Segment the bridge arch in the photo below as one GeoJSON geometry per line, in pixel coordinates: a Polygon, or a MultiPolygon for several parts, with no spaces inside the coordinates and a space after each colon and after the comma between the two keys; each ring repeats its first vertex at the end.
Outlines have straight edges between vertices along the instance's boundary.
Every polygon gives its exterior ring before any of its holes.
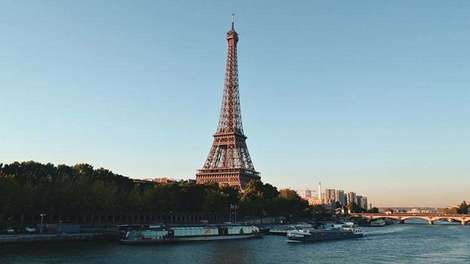
{"type": "Polygon", "coordinates": [[[449,220],[460,223],[463,223],[464,219],[465,218],[459,217],[444,216],[440,216],[432,218],[433,223],[435,221],[443,221],[441,220],[449,221],[449,220]]]}
{"type": "Polygon", "coordinates": [[[422,220],[428,223],[432,223],[433,221],[430,217],[422,216],[404,216],[400,219],[403,223],[407,220],[413,219],[414,220],[422,220]]]}
{"type": "Polygon", "coordinates": [[[400,221],[401,220],[399,216],[383,215],[379,216],[372,216],[367,219],[374,220],[383,219],[383,220],[387,219],[396,220],[400,221]]]}

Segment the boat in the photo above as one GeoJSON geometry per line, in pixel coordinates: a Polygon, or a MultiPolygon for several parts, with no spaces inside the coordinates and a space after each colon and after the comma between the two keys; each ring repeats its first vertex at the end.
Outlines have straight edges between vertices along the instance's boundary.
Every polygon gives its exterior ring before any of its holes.
{"type": "Polygon", "coordinates": [[[271,228],[269,230],[269,234],[272,235],[286,236],[287,232],[290,231],[295,230],[289,226],[281,226],[283,227],[279,227],[271,228]]]}
{"type": "Polygon", "coordinates": [[[374,220],[370,221],[370,226],[373,227],[383,227],[387,225],[385,224],[387,224],[385,220],[381,219],[376,219],[378,220],[374,220]]]}
{"type": "Polygon", "coordinates": [[[246,225],[215,225],[193,226],[176,226],[172,227],[160,225],[156,225],[152,226],[143,226],[136,228],[134,227],[128,228],[121,233],[120,242],[124,244],[137,244],[160,243],[166,243],[190,241],[200,241],[223,240],[255,238],[262,236],[259,230],[256,226],[246,225]]]}
{"type": "Polygon", "coordinates": [[[313,227],[311,224],[305,223],[298,223],[300,224],[290,225],[280,225],[269,229],[269,234],[273,235],[286,236],[289,231],[312,228],[313,227]]]}
{"type": "Polygon", "coordinates": [[[266,226],[263,226],[257,225],[258,228],[260,233],[264,235],[267,234],[269,234],[270,228],[266,226]]]}
{"type": "Polygon", "coordinates": [[[327,241],[336,240],[340,240],[358,238],[363,237],[363,233],[361,229],[357,227],[349,225],[343,225],[339,227],[336,225],[332,225],[326,226],[320,229],[312,229],[314,228],[306,229],[302,229],[290,231],[287,234],[287,242],[292,243],[306,243],[327,241]]]}

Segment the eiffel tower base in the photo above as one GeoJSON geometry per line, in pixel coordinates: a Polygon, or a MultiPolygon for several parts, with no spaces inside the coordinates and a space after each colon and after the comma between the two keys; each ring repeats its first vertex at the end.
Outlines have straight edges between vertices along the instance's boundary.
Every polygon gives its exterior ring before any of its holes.
{"type": "Polygon", "coordinates": [[[259,181],[260,179],[259,173],[255,171],[243,169],[203,169],[198,171],[196,175],[196,182],[199,184],[216,183],[222,186],[232,186],[237,188],[243,190],[247,184],[251,181],[259,181]]]}

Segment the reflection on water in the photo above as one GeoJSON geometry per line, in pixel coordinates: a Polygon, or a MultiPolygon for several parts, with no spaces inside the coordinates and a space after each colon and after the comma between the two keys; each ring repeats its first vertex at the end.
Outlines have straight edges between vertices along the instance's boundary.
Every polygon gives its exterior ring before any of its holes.
{"type": "Polygon", "coordinates": [[[361,239],[309,244],[287,244],[284,237],[270,236],[260,239],[229,241],[202,242],[166,245],[128,246],[112,243],[82,242],[72,243],[4,246],[0,246],[0,264],[17,263],[36,263],[40,264],[59,263],[91,264],[98,263],[177,263],[208,263],[212,264],[225,263],[293,263],[297,264],[306,263],[470,263],[470,226],[453,225],[413,225],[396,225],[365,229],[367,236],[361,239]]]}
{"type": "Polygon", "coordinates": [[[255,252],[247,248],[252,244],[244,243],[231,243],[233,241],[225,241],[221,242],[215,242],[212,246],[211,253],[207,255],[208,261],[207,263],[214,263],[212,264],[220,263],[221,260],[224,260],[224,263],[250,263],[250,260],[256,259],[256,255],[252,254],[255,252]],[[229,246],[233,252],[237,252],[231,256],[227,256],[227,246],[229,246]],[[226,245],[226,243],[230,243],[231,245],[226,245]]]}

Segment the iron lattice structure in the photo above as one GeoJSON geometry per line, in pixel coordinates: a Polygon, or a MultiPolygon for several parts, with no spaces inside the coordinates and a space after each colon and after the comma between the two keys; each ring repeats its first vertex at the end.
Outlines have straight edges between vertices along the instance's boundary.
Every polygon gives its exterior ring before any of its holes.
{"type": "Polygon", "coordinates": [[[239,94],[237,53],[238,35],[234,28],[233,20],[231,28],[227,33],[228,50],[225,71],[224,91],[218,126],[214,138],[213,143],[203,167],[196,174],[197,183],[204,183],[215,182],[221,185],[235,186],[241,189],[250,181],[260,179],[259,173],[254,168],[246,143],[247,138],[244,134],[243,130],[239,94]]]}

